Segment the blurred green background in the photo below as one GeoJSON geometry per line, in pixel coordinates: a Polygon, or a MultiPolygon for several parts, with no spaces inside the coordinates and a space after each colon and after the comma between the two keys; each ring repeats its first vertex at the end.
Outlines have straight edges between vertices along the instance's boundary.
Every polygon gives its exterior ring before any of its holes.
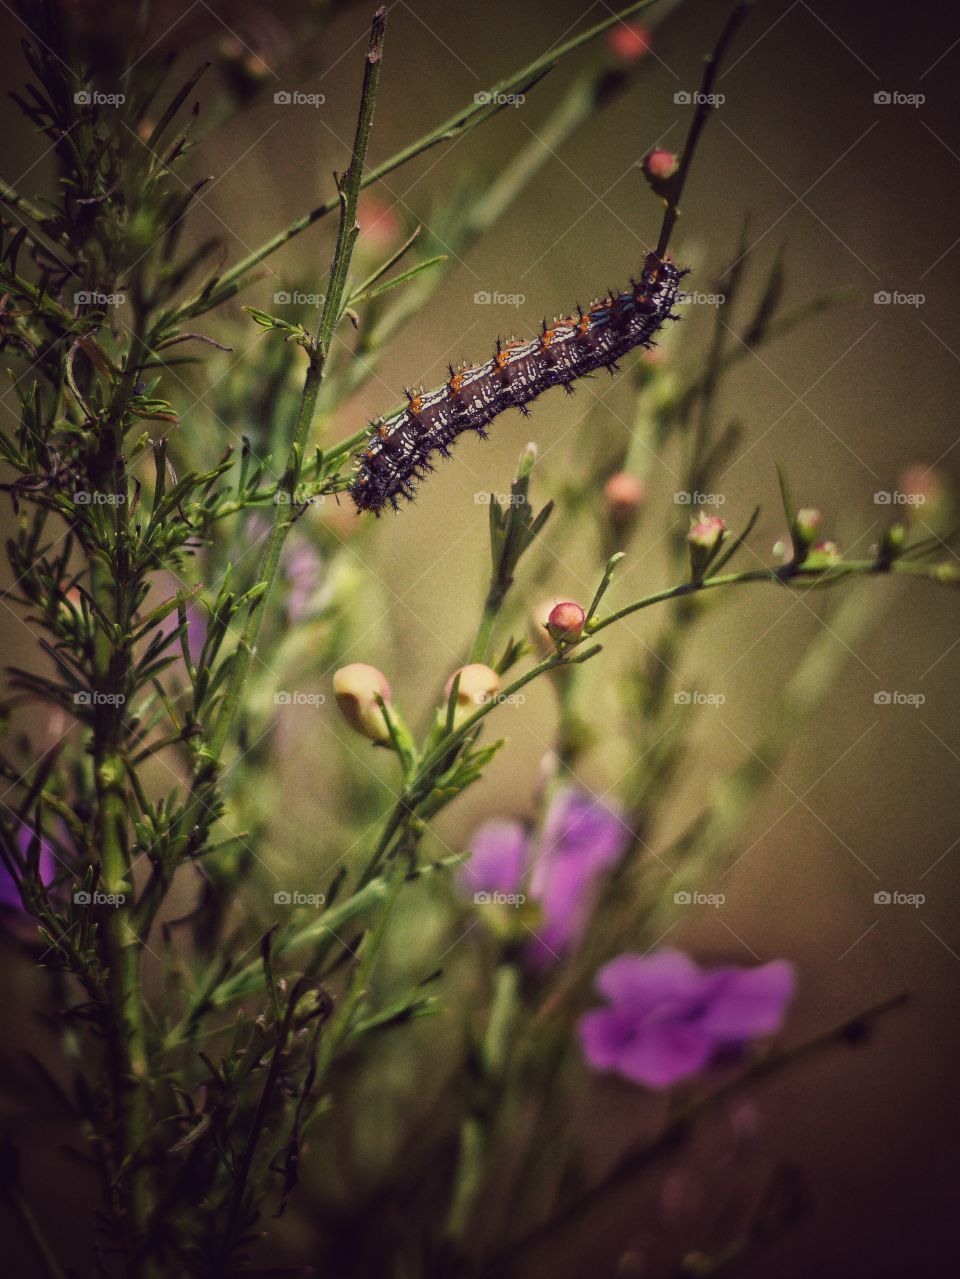
{"type": "MultiPolygon", "coordinates": [[[[783,954],[799,964],[802,985],[788,1037],[798,1039],[904,987],[916,994],[867,1051],[796,1071],[760,1095],[754,1160],[767,1167],[786,1157],[807,1171],[817,1211],[754,1269],[779,1276],[939,1274],[950,1233],[949,1206],[956,1188],[953,1090],[960,934],[957,918],[960,598],[919,584],[862,581],[844,588],[874,599],[875,620],[847,654],[843,677],[769,786],[732,872],[702,888],[725,893],[723,911],[679,909],[669,942],[742,962],[783,954]],[[875,905],[876,891],[925,894],[922,908],[875,905]],[[875,704],[882,690],[923,694],[922,706],[875,704]]],[[[957,488],[960,144],[956,96],[960,22],[953,8],[850,3],[840,8],[796,2],[759,4],[717,88],[727,96],[708,128],[672,249],[694,272],[689,287],[715,292],[748,217],[749,281],[755,293],[783,243],[787,308],[823,292],[849,291],[842,304],[742,363],[724,388],[721,416],[741,419],[746,437],[722,481],[724,519],[741,524],[756,501],[765,509],[752,543],[767,560],[782,532],[774,464],[786,463],[798,501],[823,509],[827,535],[863,555],[890,513],[873,499],[915,462],[934,467],[957,488]],[[923,305],[877,305],[877,291],[923,294],[923,305]],[[922,106],[874,102],[878,92],[926,95],[922,106]]],[[[726,5],[699,2],[652,10],[653,43],[634,89],[572,136],[490,236],[454,263],[434,305],[393,343],[370,385],[328,427],[335,439],[395,405],[403,385],[439,383],[450,360],[485,358],[496,335],[520,334],[636,273],[661,217],[636,163],[655,144],[679,149],[690,112],[673,95],[693,90],[726,5]],[[523,296],[517,305],[476,304],[479,292],[523,296]]],[[[486,509],[474,495],[507,489],[519,448],[530,438],[541,448],[537,495],[555,493],[578,465],[576,426],[596,400],[611,441],[631,423],[632,391],[624,378],[596,380],[569,400],[555,392],[536,405],[531,419],[501,418],[487,444],[465,439],[401,518],[384,520],[357,543],[356,560],[375,575],[367,601],[371,629],[349,658],[385,665],[398,702],[417,719],[474,629],[487,550],[486,509]]],[[[288,33],[301,6],[159,6],[185,71],[233,36],[262,48],[280,86],[325,94],[324,108],[278,108],[267,99],[226,119],[198,153],[196,172],[220,175],[195,215],[190,236],[222,235],[231,262],[331,192],[330,170],[346,165],[367,9],[345,5],[322,47],[294,50],[288,33]],[[317,69],[288,80],[282,68],[295,52],[317,69]]],[[[376,163],[500,77],[606,12],[606,6],[550,0],[472,5],[416,0],[391,6],[388,57],[371,149],[376,163]]],[[[819,602],[760,587],[719,600],[681,677],[727,698],[700,716],[697,763],[665,805],[660,847],[765,725],[769,701],[821,628],[819,602]]],[[[531,137],[592,51],[583,51],[491,124],[414,162],[375,189],[374,221],[430,224],[440,198],[462,174],[489,175],[531,137]]],[[[283,730],[284,785],[271,841],[309,892],[318,838],[346,769],[388,767],[342,750],[340,727],[305,713],[283,730]]],[[[709,1132],[682,1183],[619,1196],[572,1238],[543,1274],[606,1274],[619,1251],[684,1220],[729,1172],[709,1132]]],[[[485,815],[526,811],[555,713],[549,689],[535,688],[526,706],[499,712],[510,743],[487,779],[440,823],[441,838],[456,848],[485,815]]],[[[649,513],[615,589],[618,604],[666,584],[663,533],[688,515],[675,501],[677,457],[648,459],[649,513]]],[[[636,1095],[624,1085],[604,1082],[584,1104],[583,1124],[604,1157],[636,1133],[636,1095]]],[[[522,580],[531,607],[545,596],[586,598],[596,579],[597,548],[560,542],[542,580],[522,580]]],[[[274,289],[327,268],[334,228],[324,223],[270,260],[277,274],[242,299],[269,310],[274,289]]],[[[28,195],[44,189],[30,128],[8,108],[2,172],[28,195]]],[[[603,792],[629,762],[603,747],[603,719],[616,692],[594,671],[600,744],[583,765],[584,779],[603,792]]],[[[713,309],[692,306],[665,344],[668,359],[694,358],[710,338],[713,309]]],[[[651,642],[659,620],[650,612],[607,634],[608,658],[651,642]]],[[[2,61],[8,86],[23,79],[13,21],[5,13],[2,61]]],[[[5,613],[3,658],[23,662],[30,637],[5,613]]],[[[254,357],[259,335],[235,305],[235,332],[254,357]]],[[[200,403],[181,431],[220,430],[200,403]]],[[[15,997],[22,1014],[38,984],[17,972],[15,997]]],[[[41,1165],[56,1136],[36,1133],[33,1158],[41,1165]]],[[[336,527],[353,539],[346,513],[336,527]]]]}

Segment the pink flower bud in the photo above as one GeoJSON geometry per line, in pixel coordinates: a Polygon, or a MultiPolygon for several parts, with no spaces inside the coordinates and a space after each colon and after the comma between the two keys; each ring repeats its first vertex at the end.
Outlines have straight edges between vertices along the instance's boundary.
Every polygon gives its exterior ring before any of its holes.
{"type": "Polygon", "coordinates": [[[691,526],[687,536],[691,547],[701,548],[712,550],[723,536],[726,530],[725,522],[721,518],[714,516],[703,516],[694,522],[691,526]]]}
{"type": "Polygon", "coordinates": [[[654,149],[645,156],[642,164],[643,172],[651,183],[666,183],[675,176],[679,167],[679,159],[675,153],[664,149],[654,149]]]}
{"type": "Polygon", "coordinates": [[[557,645],[573,643],[581,639],[586,618],[585,610],[576,602],[569,601],[555,604],[547,618],[546,629],[557,645]]]}
{"type": "Polygon", "coordinates": [[[807,542],[812,542],[820,528],[822,521],[821,512],[815,508],[802,508],[796,512],[795,525],[797,533],[807,542]]]}
{"type": "Polygon", "coordinates": [[[715,516],[701,516],[692,523],[687,535],[691,572],[695,584],[701,580],[718,552],[726,531],[725,521],[715,516]]]}
{"type": "Polygon", "coordinates": [[[804,563],[805,568],[826,568],[838,563],[842,557],[842,553],[838,543],[831,540],[825,540],[816,543],[811,549],[804,563]]]}
{"type": "Polygon", "coordinates": [[[645,485],[639,478],[627,472],[622,471],[610,476],[603,489],[604,500],[609,518],[617,529],[624,529],[629,527],[646,497],[645,485]]]}
{"type": "Polygon", "coordinates": [[[647,53],[652,46],[651,33],[647,27],[638,22],[622,22],[608,33],[607,42],[609,47],[620,61],[627,64],[637,61],[647,53]]]}
{"type": "Polygon", "coordinates": [[[474,713],[476,709],[493,699],[500,688],[500,679],[496,672],[486,664],[474,663],[462,667],[452,674],[445,687],[445,695],[448,702],[458,675],[459,679],[456,708],[454,715],[454,724],[457,725],[474,713]]]}
{"type": "Polygon", "coordinates": [[[333,687],[338,706],[346,721],[358,732],[373,742],[386,743],[391,740],[389,730],[381,708],[377,700],[378,695],[388,707],[391,703],[391,690],[386,678],[378,669],[364,663],[353,663],[335,672],[333,680],[333,687]]]}

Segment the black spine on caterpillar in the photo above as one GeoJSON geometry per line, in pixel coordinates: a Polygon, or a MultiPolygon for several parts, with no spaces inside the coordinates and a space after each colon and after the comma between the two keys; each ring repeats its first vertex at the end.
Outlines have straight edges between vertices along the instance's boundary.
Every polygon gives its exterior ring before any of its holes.
{"type": "Polygon", "coordinates": [[[400,498],[413,498],[415,482],[432,468],[431,455],[447,456],[453,440],[470,429],[485,437],[487,424],[510,407],[521,408],[552,386],[563,385],[567,390],[574,381],[604,367],[614,371],[618,360],[636,347],[650,347],[664,322],[678,318],[672,310],[685,271],[651,253],[647,256],[641,277],[629,290],[600,300],[587,311],[559,321],[532,340],[497,343],[497,352],[485,365],[463,368],[435,391],[409,396],[406,409],[372,426],[367,446],[356,458],[357,468],[350,492],[358,510],[379,514],[389,505],[397,511],[400,498]]]}

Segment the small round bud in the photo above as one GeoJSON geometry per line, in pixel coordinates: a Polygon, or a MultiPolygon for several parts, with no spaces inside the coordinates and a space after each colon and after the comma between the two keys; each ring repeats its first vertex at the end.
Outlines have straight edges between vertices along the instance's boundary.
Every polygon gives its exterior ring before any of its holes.
{"type": "Polygon", "coordinates": [[[646,498],[646,487],[639,478],[625,471],[614,473],[606,482],[603,492],[604,500],[608,516],[612,524],[618,529],[625,529],[630,526],[646,498]]]}
{"type": "Polygon", "coordinates": [[[652,190],[658,195],[665,198],[668,194],[679,169],[679,160],[676,154],[664,149],[654,149],[647,154],[642,161],[641,168],[652,190]]]}
{"type": "Polygon", "coordinates": [[[609,32],[607,39],[608,46],[620,61],[627,64],[637,61],[647,53],[652,46],[651,34],[648,28],[641,23],[631,22],[622,22],[609,32]]]}
{"type": "Polygon", "coordinates": [[[647,154],[643,161],[643,169],[648,178],[660,181],[667,181],[675,175],[679,167],[678,156],[674,152],[664,149],[654,149],[647,154]]]}
{"type": "Polygon", "coordinates": [[[456,670],[446,684],[445,693],[448,703],[458,674],[459,680],[454,720],[456,726],[475,712],[475,710],[493,699],[500,689],[500,679],[496,672],[487,665],[479,663],[471,663],[456,670]]]}
{"type": "Polygon", "coordinates": [[[386,678],[378,669],[363,663],[353,663],[335,672],[333,680],[333,687],[338,707],[346,720],[357,732],[374,742],[385,744],[390,741],[390,733],[381,708],[377,700],[378,695],[388,707],[391,701],[391,690],[386,678]]]}
{"type": "Polygon", "coordinates": [[[692,523],[687,536],[688,541],[691,547],[713,550],[726,531],[726,523],[718,516],[703,516],[692,523]]]}
{"type": "Polygon", "coordinates": [[[798,534],[805,542],[812,543],[820,528],[822,521],[821,512],[815,508],[802,508],[796,512],[795,525],[798,534]]]}
{"type": "Polygon", "coordinates": [[[546,630],[557,645],[574,643],[580,639],[583,633],[586,616],[584,609],[577,602],[567,601],[556,604],[551,610],[546,623],[546,630]]]}
{"type": "Polygon", "coordinates": [[[813,545],[803,566],[807,568],[828,568],[838,563],[842,557],[842,553],[839,544],[832,540],[823,540],[813,545]]]}
{"type": "Polygon", "coordinates": [[[725,522],[717,516],[702,516],[693,520],[687,535],[688,546],[692,577],[695,582],[699,582],[708,569],[715,557],[726,532],[725,522]]]}

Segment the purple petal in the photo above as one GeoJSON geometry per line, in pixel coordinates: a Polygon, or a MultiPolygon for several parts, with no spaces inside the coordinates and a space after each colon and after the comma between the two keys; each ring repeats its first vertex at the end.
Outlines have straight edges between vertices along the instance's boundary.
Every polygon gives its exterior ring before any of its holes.
{"type": "Polygon", "coordinates": [[[495,819],[483,824],[474,834],[470,842],[472,856],[461,872],[461,880],[468,891],[499,891],[505,893],[515,893],[520,889],[526,865],[528,841],[526,830],[519,822],[495,819]]]}
{"type": "Polygon", "coordinates": [[[592,1068],[596,1070],[610,1070],[615,1068],[620,1056],[635,1032],[635,1026],[632,1019],[620,1012],[612,1009],[599,1009],[588,1012],[581,1017],[578,1023],[578,1031],[584,1055],[592,1068]]]}
{"type": "Polygon", "coordinates": [[[598,876],[622,856],[631,835],[618,811],[586,793],[568,789],[558,795],[548,812],[538,856],[531,875],[530,893],[540,904],[542,918],[530,951],[536,960],[547,961],[563,954],[582,935],[596,899],[598,876]]]}
{"type": "Polygon", "coordinates": [[[631,833],[620,808],[582,791],[568,789],[560,792],[552,803],[545,822],[542,853],[547,856],[558,853],[586,860],[596,872],[618,861],[623,854],[631,837],[631,833]]]}
{"type": "Polygon", "coordinates": [[[795,990],[796,981],[794,967],[785,960],[777,960],[752,969],[732,968],[719,970],[712,975],[717,982],[701,1021],[704,1028],[719,1044],[741,1043],[756,1037],[771,1034],[780,1028],[795,990]]]}
{"type": "Polygon", "coordinates": [[[611,1001],[637,1018],[668,1006],[681,1014],[693,1012],[702,999],[705,978],[697,964],[687,954],[671,949],[664,949],[652,955],[624,954],[606,964],[597,974],[596,988],[611,1001]]]}
{"type": "Polygon", "coordinates": [[[714,1042],[700,1024],[674,1022],[647,1024],[620,1053],[614,1067],[618,1073],[634,1082],[656,1089],[666,1088],[696,1073],[708,1064],[714,1050],[714,1042]]]}
{"type": "Polygon", "coordinates": [[[597,873],[587,858],[562,854],[551,857],[545,856],[537,864],[531,883],[531,894],[539,903],[541,915],[531,947],[537,957],[544,960],[560,957],[581,936],[595,902],[597,873]]]}
{"type": "MultiPolygon", "coordinates": [[[[22,910],[22,903],[19,891],[4,863],[0,862],[0,905],[17,910],[22,910]]],[[[46,837],[41,837],[38,868],[42,883],[47,886],[52,882],[56,871],[56,860],[52,846],[46,837]]],[[[32,841],[36,838],[34,829],[26,823],[21,823],[17,836],[18,847],[22,857],[26,860],[30,854],[32,841]]]]}

